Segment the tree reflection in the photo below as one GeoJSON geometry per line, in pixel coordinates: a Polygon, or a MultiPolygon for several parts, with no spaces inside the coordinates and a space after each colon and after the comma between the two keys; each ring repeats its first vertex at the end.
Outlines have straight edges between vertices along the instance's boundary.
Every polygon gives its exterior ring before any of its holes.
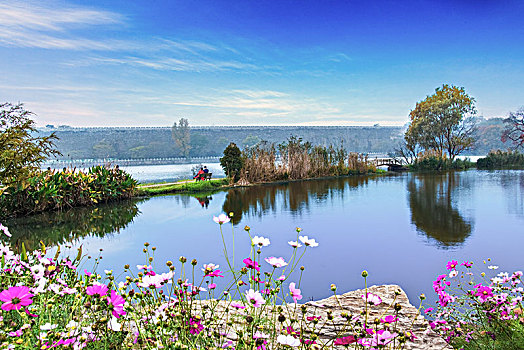
{"type": "Polygon", "coordinates": [[[48,247],[73,242],[85,237],[103,237],[109,234],[117,233],[128,226],[139,213],[137,204],[143,200],[128,200],[115,203],[104,204],[94,207],[88,207],[74,208],[67,211],[57,212],[47,212],[27,217],[13,219],[6,222],[12,235],[10,239],[2,236],[2,240],[10,240],[11,246],[20,248],[22,241],[27,250],[39,249],[41,240],[48,247]]]}
{"type": "MultiPolygon", "coordinates": [[[[411,221],[416,226],[418,231],[426,234],[428,238],[434,238],[443,248],[462,245],[468,236],[471,234],[472,226],[471,220],[464,219],[458,210],[453,207],[453,191],[459,185],[459,174],[453,172],[449,172],[441,175],[432,175],[412,176],[408,184],[409,201],[411,212],[411,221]]],[[[460,184],[462,187],[466,184],[460,184]]]]}
{"type": "Polygon", "coordinates": [[[345,190],[349,188],[356,188],[360,186],[368,184],[369,181],[376,181],[376,178],[367,176],[353,176],[331,179],[310,180],[302,181],[294,181],[286,183],[254,186],[234,189],[230,189],[227,194],[223,206],[223,211],[226,213],[234,212],[232,220],[234,224],[238,224],[241,220],[243,215],[257,216],[261,217],[271,212],[275,213],[278,210],[284,210],[289,211],[293,214],[299,215],[308,211],[311,202],[332,200],[338,197],[343,198],[345,190]]]}

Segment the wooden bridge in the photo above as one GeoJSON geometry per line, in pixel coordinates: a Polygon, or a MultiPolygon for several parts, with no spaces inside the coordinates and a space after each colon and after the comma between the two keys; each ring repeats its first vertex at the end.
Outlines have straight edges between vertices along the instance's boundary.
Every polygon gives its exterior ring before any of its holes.
{"type": "Polygon", "coordinates": [[[388,171],[399,171],[406,170],[405,165],[404,167],[405,163],[400,159],[398,159],[389,157],[377,158],[371,159],[368,161],[372,164],[378,167],[379,166],[386,166],[388,167],[388,171]]]}

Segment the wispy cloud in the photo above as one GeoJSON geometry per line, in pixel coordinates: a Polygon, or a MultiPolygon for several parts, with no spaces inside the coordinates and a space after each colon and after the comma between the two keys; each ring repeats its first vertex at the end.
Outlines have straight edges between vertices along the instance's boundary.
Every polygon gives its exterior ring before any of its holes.
{"type": "Polygon", "coordinates": [[[107,26],[124,23],[125,17],[117,13],[84,7],[52,7],[53,2],[13,1],[8,1],[0,4],[0,43],[9,46],[55,49],[96,50],[108,50],[121,46],[122,42],[116,41],[96,40],[72,35],[71,30],[78,28],[97,26],[107,26]]]}

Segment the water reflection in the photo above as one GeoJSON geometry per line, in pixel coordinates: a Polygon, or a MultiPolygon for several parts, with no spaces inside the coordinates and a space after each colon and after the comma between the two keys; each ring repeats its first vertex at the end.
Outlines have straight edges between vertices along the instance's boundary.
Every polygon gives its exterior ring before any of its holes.
{"type": "Polygon", "coordinates": [[[94,207],[74,208],[68,211],[43,213],[23,218],[12,219],[6,222],[12,234],[10,242],[13,247],[20,247],[22,242],[29,251],[39,248],[41,240],[48,247],[59,245],[76,241],[88,236],[103,237],[114,232],[118,233],[127,227],[140,212],[137,205],[144,200],[128,200],[116,203],[104,204],[94,207]]]}
{"type": "Polygon", "coordinates": [[[328,200],[343,199],[345,190],[367,185],[371,181],[377,181],[377,177],[361,176],[353,176],[340,178],[302,181],[295,181],[287,183],[266,185],[232,189],[228,191],[223,206],[223,211],[226,213],[234,212],[234,216],[232,220],[234,224],[238,224],[242,220],[242,216],[248,214],[252,216],[261,217],[270,213],[276,213],[278,208],[289,212],[298,215],[308,212],[311,202],[322,202],[328,200]]]}
{"type": "Polygon", "coordinates": [[[515,215],[524,218],[524,172],[510,172],[500,171],[500,176],[499,180],[500,184],[504,191],[507,204],[507,209],[509,214],[515,215]]]}
{"type": "Polygon", "coordinates": [[[453,197],[453,193],[460,184],[460,188],[467,188],[470,184],[463,182],[459,183],[460,177],[460,173],[450,172],[442,175],[415,175],[411,177],[407,184],[409,203],[411,211],[411,220],[419,232],[426,234],[428,238],[434,239],[441,248],[452,247],[462,245],[471,233],[472,229],[472,220],[465,219],[454,205],[453,197]]]}
{"type": "Polygon", "coordinates": [[[211,200],[213,199],[212,196],[205,196],[201,197],[195,196],[195,197],[203,209],[205,206],[206,210],[209,206],[211,200]]]}

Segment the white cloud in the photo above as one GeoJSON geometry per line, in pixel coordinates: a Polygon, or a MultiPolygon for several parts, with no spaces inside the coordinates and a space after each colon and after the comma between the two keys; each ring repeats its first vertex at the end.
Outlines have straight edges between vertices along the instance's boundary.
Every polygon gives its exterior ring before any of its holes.
{"type": "Polygon", "coordinates": [[[109,50],[121,46],[122,42],[101,40],[101,41],[72,36],[69,30],[81,27],[106,26],[120,24],[125,21],[125,17],[117,13],[83,7],[50,7],[55,2],[8,1],[0,4],[0,43],[9,46],[55,49],[68,49],[83,50],[87,49],[98,50],[109,50]]]}

